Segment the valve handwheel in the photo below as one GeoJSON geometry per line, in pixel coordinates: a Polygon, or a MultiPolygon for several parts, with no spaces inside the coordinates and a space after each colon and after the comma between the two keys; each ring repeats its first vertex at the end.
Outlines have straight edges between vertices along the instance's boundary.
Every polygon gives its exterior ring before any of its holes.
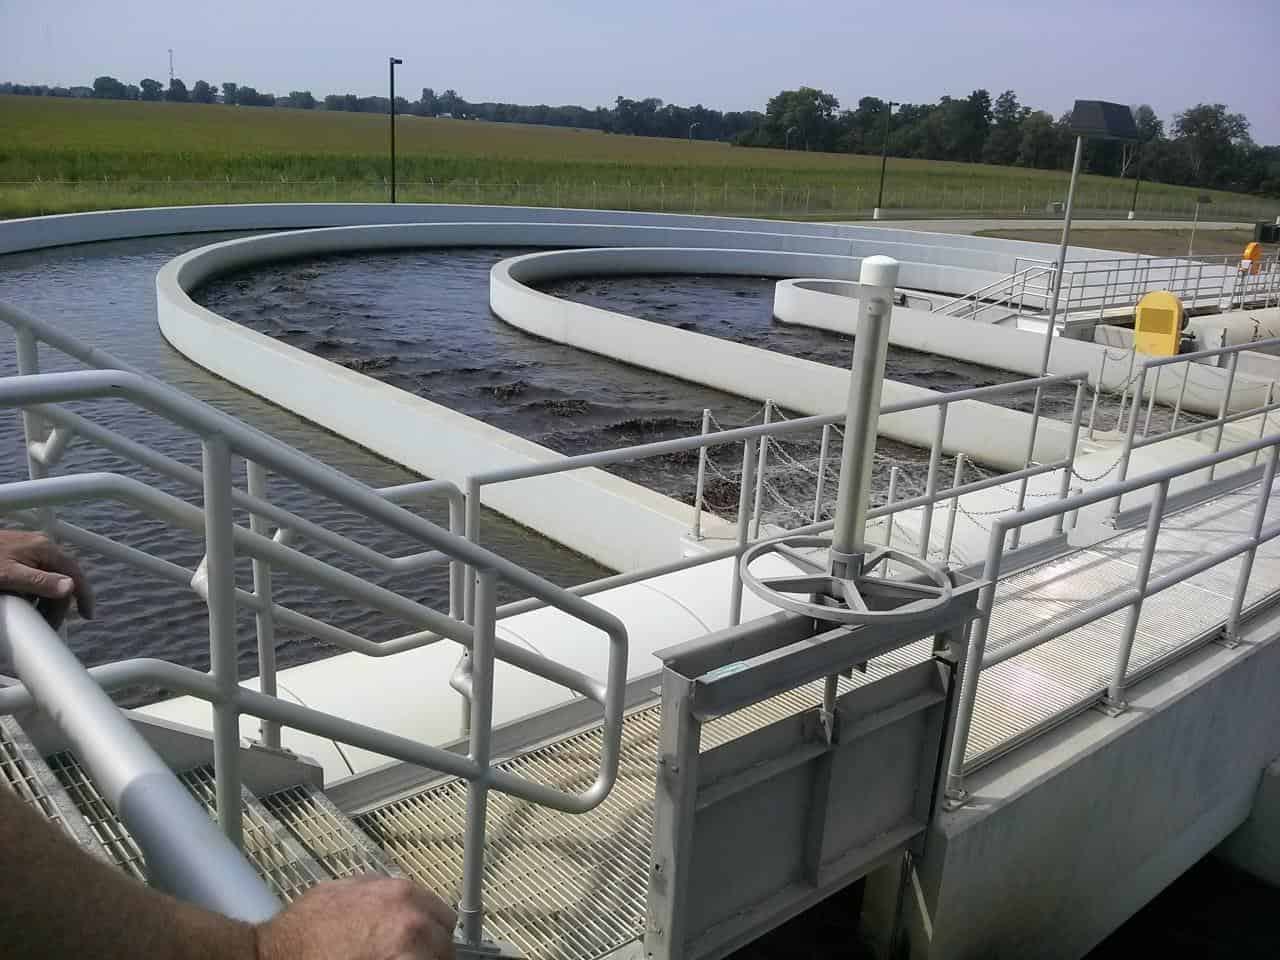
{"type": "Polygon", "coordinates": [[[825,574],[757,578],[750,570],[752,563],[766,555],[778,553],[780,547],[795,549],[830,548],[831,540],[818,536],[786,536],[756,544],[743,554],[740,561],[740,574],[743,582],[752,592],[772,605],[821,620],[844,624],[863,624],[905,622],[930,615],[951,601],[953,584],[946,570],[929,564],[922,559],[892,548],[874,548],[862,556],[861,566],[853,576],[841,577],[825,574]],[[872,570],[890,560],[925,576],[928,583],[870,575],[872,570]]]}

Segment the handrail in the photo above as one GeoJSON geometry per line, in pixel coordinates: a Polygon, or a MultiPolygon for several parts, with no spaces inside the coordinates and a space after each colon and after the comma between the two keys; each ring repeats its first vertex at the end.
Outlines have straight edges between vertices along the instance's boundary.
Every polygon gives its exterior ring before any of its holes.
{"type": "Polygon", "coordinates": [[[236,848],[217,830],[210,818],[104,692],[30,603],[16,596],[0,595],[0,655],[12,662],[26,690],[39,702],[73,704],[75,708],[51,711],[49,715],[88,770],[94,782],[136,840],[142,852],[151,884],[180,898],[237,919],[254,923],[270,919],[281,906],[236,848]]]}
{"type": "MultiPolygon", "coordinates": [[[[981,579],[983,585],[968,647],[947,778],[947,793],[953,802],[962,802],[967,795],[964,788],[965,759],[981,671],[1128,607],[1128,614],[1103,702],[1115,714],[1125,709],[1124,695],[1129,676],[1129,661],[1144,600],[1193,576],[1244,554],[1225,625],[1226,640],[1235,643],[1257,547],[1280,536],[1280,522],[1266,526],[1266,515],[1280,459],[1280,432],[1128,479],[1113,481],[1071,496],[993,518],[981,579]],[[989,652],[986,648],[1008,533],[1034,523],[1063,516],[1148,487],[1156,488],[1148,510],[1143,544],[1133,587],[1054,621],[1034,633],[989,652]],[[1181,564],[1168,573],[1152,578],[1151,567],[1157,540],[1166,511],[1170,486],[1175,479],[1258,453],[1269,451],[1258,485],[1258,495],[1249,533],[1235,544],[1181,564]]],[[[1251,482],[1256,472],[1244,473],[1241,484],[1251,482]]]]}
{"type": "Polygon", "coordinates": [[[994,289],[998,290],[1008,286],[1012,294],[1012,289],[1020,279],[1024,280],[1033,272],[1038,274],[1053,273],[1055,268],[1051,265],[1047,266],[1036,265],[1024,268],[962,295],[933,308],[931,312],[936,313],[947,313],[952,307],[972,300],[976,303],[982,294],[994,289]]]}

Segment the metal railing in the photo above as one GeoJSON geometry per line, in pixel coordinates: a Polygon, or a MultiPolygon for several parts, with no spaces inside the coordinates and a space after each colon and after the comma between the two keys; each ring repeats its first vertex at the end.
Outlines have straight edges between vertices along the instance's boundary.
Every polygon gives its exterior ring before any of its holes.
{"type": "MultiPolygon", "coordinates": [[[[950,501],[953,514],[961,495],[1058,471],[1063,473],[1058,496],[1067,497],[1080,431],[1086,376],[1082,373],[1040,377],[884,405],[880,416],[928,410],[936,411],[924,493],[890,502],[867,512],[868,519],[887,518],[890,526],[896,513],[923,508],[918,549],[922,558],[929,554],[934,506],[950,501]],[[1075,384],[1076,400],[1068,438],[1062,456],[1045,462],[1028,462],[1023,468],[965,483],[959,470],[954,485],[939,489],[948,411],[953,404],[1033,391],[1057,384],[1075,384]]],[[[473,542],[478,541],[481,499],[486,486],[589,468],[596,468],[698,450],[701,482],[695,492],[694,505],[703,504],[708,449],[741,443],[743,452],[737,516],[733,546],[712,550],[657,567],[617,575],[569,589],[582,595],[733,557],[740,557],[751,542],[764,487],[768,460],[760,448],[783,437],[821,431],[827,441],[816,472],[824,474],[830,447],[830,431],[847,416],[844,412],[781,420],[575,456],[540,463],[496,469],[466,478],[466,537],[473,542]]],[[[735,564],[729,601],[729,622],[736,625],[741,618],[742,582],[735,564]]],[[[535,608],[538,604],[522,600],[498,609],[500,618],[535,608]]],[[[832,521],[818,521],[796,528],[793,533],[817,533],[832,529],[832,521]]],[[[691,531],[697,537],[703,533],[700,509],[695,512],[691,531]]],[[[944,562],[950,561],[951,535],[944,540],[944,562]]],[[[465,603],[469,614],[475,605],[470,594],[465,603]]]]}
{"type": "MultiPolygon", "coordinates": [[[[1276,399],[1276,380],[1269,381],[1264,403],[1232,411],[1232,398],[1237,382],[1237,370],[1241,353],[1261,349],[1280,349],[1280,337],[1249,343],[1145,360],[1139,368],[1135,380],[1119,465],[1118,480],[1126,481],[1133,451],[1161,441],[1213,431],[1213,453],[1221,451],[1226,428],[1229,424],[1255,417],[1259,417],[1259,439],[1266,434],[1270,412],[1280,407],[1280,400],[1276,399]],[[1218,414],[1211,420],[1178,426],[1184,400],[1193,372],[1201,376],[1208,376],[1222,380],[1218,414]],[[1159,395],[1163,371],[1181,367],[1170,426],[1167,430],[1153,433],[1151,427],[1153,409],[1159,395]],[[1137,425],[1144,395],[1147,402],[1143,430],[1139,437],[1137,425]],[[1204,363],[1210,360],[1220,363],[1226,359],[1226,370],[1204,363]],[[1148,390],[1148,375],[1152,370],[1154,374],[1148,390]]],[[[1123,497],[1122,493],[1117,495],[1112,508],[1112,516],[1119,515],[1123,497]]],[[[1207,482],[1214,480],[1216,464],[1207,469],[1207,482]]]]}
{"type": "MultiPolygon", "coordinates": [[[[1105,319],[1108,311],[1130,311],[1142,296],[1151,291],[1168,291],[1178,297],[1188,309],[1202,307],[1221,309],[1269,306],[1280,302],[1280,252],[1275,252],[1255,264],[1243,264],[1239,255],[1169,257],[1135,256],[1071,261],[1065,264],[1060,309],[1070,320],[1105,319]]],[[[1052,268],[1051,262],[1019,257],[1015,264],[1015,272],[1035,267],[1052,268]]]]}
{"type": "Polygon", "coordinates": [[[135,728],[87,673],[30,602],[15,596],[0,596],[0,655],[13,664],[27,690],[41,703],[74,703],[75,709],[55,711],[52,717],[76,754],[86,765],[94,782],[140,846],[152,885],[245,922],[262,922],[280,910],[279,901],[135,728]]]}
{"type": "MultiPolygon", "coordinates": [[[[94,349],[83,347],[40,320],[1,306],[0,319],[17,332],[20,375],[0,381],[0,406],[22,410],[31,479],[0,486],[0,513],[25,517],[52,532],[167,579],[188,584],[204,598],[209,611],[210,674],[155,659],[125,660],[88,671],[106,689],[150,683],[212,703],[217,812],[224,834],[238,846],[241,837],[239,719],[246,714],[466,779],[469,789],[460,912],[464,940],[480,942],[485,823],[488,790],[494,789],[566,812],[586,812],[607,797],[617,775],[627,664],[627,630],[616,617],[514,564],[398,506],[393,500],[423,492],[417,483],[378,492],[246,425],[94,349]],[[302,633],[371,656],[385,656],[448,638],[467,648],[470,658],[470,753],[466,757],[239,686],[234,613],[243,604],[258,614],[260,650],[271,645],[271,623],[281,622],[302,633]],[[490,765],[494,658],[561,685],[597,703],[603,712],[604,736],[597,776],[586,790],[570,793],[515,776],[490,765]],[[610,645],[604,682],[495,636],[497,583],[501,579],[603,632],[610,645]],[[233,489],[232,455],[295,482],[430,549],[408,557],[387,558],[260,498],[266,473],[250,471],[248,494],[233,489]],[[294,549],[286,541],[296,533],[387,569],[417,569],[428,563],[465,564],[472,574],[470,623],[442,613],[294,549]],[[105,500],[130,505],[151,516],[205,537],[206,557],[196,572],[57,519],[53,510],[64,503],[105,500]],[[280,569],[411,624],[418,631],[378,644],[275,603],[268,594],[270,569],[280,569]],[[203,470],[196,471],[60,408],[59,403],[123,398],[201,439],[203,470]],[[109,473],[48,476],[48,467],[76,436],[98,442],[119,454],[203,491],[202,508],[133,479],[109,473]],[[40,340],[102,370],[38,374],[40,340]],[[238,553],[254,560],[256,591],[237,590],[233,566],[238,553]],[[260,519],[247,530],[235,524],[232,508],[238,504],[260,519]],[[274,537],[266,536],[262,526],[268,520],[281,526],[274,537]]],[[[73,687],[56,680],[52,685],[0,689],[0,711],[9,712],[38,704],[69,714],[73,687]]],[[[94,770],[111,768],[115,761],[100,741],[85,741],[86,761],[94,770]]]]}
{"type": "MultiPolygon", "coordinates": [[[[1133,680],[1128,666],[1145,599],[1243,554],[1244,559],[1235,581],[1223,635],[1231,642],[1237,637],[1256,549],[1280,535],[1280,522],[1266,525],[1266,515],[1280,453],[1280,433],[1266,437],[1193,459],[1131,479],[1102,484],[1089,491],[993,519],[981,576],[983,585],[978,602],[979,616],[972,627],[947,780],[947,793],[955,803],[965,800],[965,758],[982,671],[1122,610],[1128,610],[1117,644],[1111,672],[1106,687],[1079,702],[1082,707],[1100,700],[1113,711],[1123,711],[1126,686],[1133,680]],[[1053,617],[1042,628],[991,650],[986,649],[1004,560],[1007,534],[1030,524],[1050,519],[1060,522],[1066,515],[1149,487],[1154,492],[1147,510],[1144,535],[1132,586],[1070,613],[1053,617]],[[1212,470],[1226,461],[1252,456],[1265,458],[1249,532],[1227,547],[1181,562],[1169,571],[1152,577],[1152,565],[1161,526],[1166,515],[1170,486],[1175,480],[1203,470],[1212,470]]],[[[1258,475],[1252,471],[1241,476],[1242,484],[1258,475]]],[[[1173,657],[1186,654],[1187,646],[1175,651],[1173,657]]]]}
{"type": "Polygon", "coordinates": [[[933,308],[934,313],[974,320],[988,309],[1005,308],[1021,316],[1027,309],[1028,294],[1034,307],[1042,311],[1051,295],[1055,268],[1053,264],[1035,264],[1021,268],[1009,275],[933,308]]]}

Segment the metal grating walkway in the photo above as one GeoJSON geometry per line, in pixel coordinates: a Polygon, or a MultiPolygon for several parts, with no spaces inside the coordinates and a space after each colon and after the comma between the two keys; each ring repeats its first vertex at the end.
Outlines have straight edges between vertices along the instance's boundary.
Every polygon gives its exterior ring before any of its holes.
{"type": "Polygon", "coordinates": [[[385,856],[323,793],[310,786],[296,786],[264,798],[263,805],[291,833],[330,876],[337,878],[373,873],[396,876],[402,875],[399,869],[386,861],[385,856]]]}
{"type": "MultiPolygon", "coordinates": [[[[496,792],[490,794],[485,885],[486,935],[511,943],[531,958],[594,958],[633,940],[643,932],[660,721],[658,706],[632,712],[625,720],[618,782],[607,799],[593,811],[580,815],[564,814],[496,792]]],[[[357,817],[358,825],[395,858],[407,873],[445,896],[456,895],[461,874],[466,795],[465,783],[451,781],[357,817]]],[[[601,747],[601,732],[596,728],[502,763],[502,769],[565,790],[583,790],[593,781],[601,747]]],[[[821,684],[812,684],[704,725],[702,743],[703,751],[821,703],[821,684]]]]}
{"type": "Polygon", "coordinates": [[[48,764],[110,858],[116,865],[140,881],[146,882],[145,865],[141,852],[133,838],[73,756],[67,752],[48,757],[48,764]]]}

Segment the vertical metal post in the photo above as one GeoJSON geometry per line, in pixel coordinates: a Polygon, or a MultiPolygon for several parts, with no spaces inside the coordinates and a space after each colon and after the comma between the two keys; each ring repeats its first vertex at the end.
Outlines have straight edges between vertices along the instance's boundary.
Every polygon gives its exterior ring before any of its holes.
{"type": "Polygon", "coordinates": [[[1130,352],[1130,363],[1123,383],[1119,410],[1117,420],[1117,430],[1123,429],[1124,421],[1124,417],[1126,410],[1126,400],[1130,387],[1133,383],[1133,374],[1136,358],[1136,347],[1131,347],[1130,352]]]}
{"type": "MultiPolygon", "coordinates": [[[[893,465],[890,470],[890,477],[886,505],[892,507],[895,502],[900,475],[900,467],[893,465]]],[[[891,510],[886,516],[886,526],[884,540],[884,547],[891,547],[893,534],[895,512],[891,510]]]]}
{"type": "Polygon", "coordinates": [[[224,436],[205,438],[202,446],[208,617],[209,627],[211,671],[218,690],[219,701],[213,705],[214,764],[218,821],[228,839],[238,847],[242,847],[241,792],[239,745],[239,713],[236,703],[238,680],[234,554],[231,461],[229,444],[224,436]]]}
{"type": "MultiPolygon", "coordinates": [[[[1135,440],[1138,404],[1141,397],[1148,368],[1144,365],[1140,370],[1135,387],[1134,400],[1130,409],[1130,415],[1119,462],[1117,482],[1122,482],[1126,480],[1134,441],[1135,440]]],[[[1116,496],[1112,506],[1111,516],[1113,520],[1117,517],[1120,511],[1123,497],[1122,493],[1116,496]]]]}
{"type": "Polygon", "coordinates": [[[1148,585],[1153,558],[1160,526],[1163,517],[1170,481],[1166,479],[1158,484],[1150,506],[1141,555],[1139,561],[1135,585],[1138,595],[1128,609],[1125,626],[1121,639],[1105,703],[1113,712],[1121,712],[1125,707],[1124,699],[1125,685],[1130,657],[1148,585]]]}
{"type": "Polygon", "coordinates": [[[471,649],[472,679],[470,758],[482,771],[481,777],[468,782],[461,893],[458,908],[458,932],[463,942],[471,946],[479,946],[483,938],[483,884],[488,790],[487,773],[490,763],[492,723],[495,627],[496,621],[496,574],[490,570],[478,570],[475,579],[476,616],[471,649]]]}
{"type": "Polygon", "coordinates": [[[928,500],[922,508],[920,535],[919,554],[922,559],[927,559],[935,505],[933,501],[937,488],[937,476],[939,471],[949,404],[945,402],[938,405],[934,435],[931,446],[925,493],[928,500]]]}
{"type": "Polygon", "coordinates": [[[1280,453],[1280,446],[1273,445],[1269,450],[1269,454],[1260,484],[1258,497],[1250,529],[1251,545],[1243,554],[1231,606],[1224,630],[1224,637],[1228,644],[1234,645],[1239,642],[1239,620],[1244,603],[1260,536],[1266,517],[1280,453]]]}
{"type": "MultiPolygon", "coordinates": [[[[1078,382],[1074,404],[1070,431],[1059,493],[1059,499],[1064,500],[1068,497],[1080,431],[1085,382],[1078,382]]],[[[1054,521],[1054,534],[1059,535],[1063,532],[1065,519],[1064,514],[1058,514],[1054,521]]]]}
{"type": "Polygon", "coordinates": [[[1175,404],[1170,428],[1170,432],[1176,429],[1182,406],[1183,400],[1185,395],[1187,384],[1193,369],[1189,361],[1182,361],[1182,379],[1177,398],[1175,404]]]}
{"type": "MultiPolygon", "coordinates": [[[[942,555],[942,561],[944,565],[949,565],[952,547],[959,495],[957,494],[951,498],[949,506],[942,555]]],[[[962,481],[966,458],[964,453],[959,453],[956,458],[955,469],[952,487],[958,488],[962,481]]]]}
{"type": "Polygon", "coordinates": [[[967,796],[964,786],[964,761],[971,724],[995,594],[1001,567],[1007,528],[997,519],[992,525],[982,577],[982,584],[977,604],[977,615],[970,627],[970,634],[961,681],[961,689],[946,780],[946,797],[953,802],[962,802],[967,796]]]}
{"type": "MultiPolygon", "coordinates": [[[[758,538],[762,511],[767,456],[770,440],[769,435],[762,435],[760,439],[752,515],[751,539],[758,538]]],[[[773,403],[772,399],[765,399],[762,424],[767,427],[772,421],[773,403]]]]}
{"type": "Polygon", "coordinates": [[[1103,388],[1103,382],[1108,354],[1107,348],[1105,344],[1100,363],[1098,377],[1092,399],[1089,420],[1088,437],[1091,441],[1094,437],[1096,417],[1100,394],[1103,388]]]}
{"type": "MultiPolygon", "coordinates": [[[[1258,439],[1261,440],[1266,434],[1270,412],[1270,408],[1272,405],[1277,381],[1273,380],[1268,383],[1267,391],[1264,403],[1264,408],[1260,420],[1258,439]]],[[[1261,453],[1261,450],[1256,450],[1252,462],[1252,466],[1256,466],[1261,453]]]]}
{"type": "MultiPolygon", "coordinates": [[[[1220,452],[1225,428],[1225,418],[1230,411],[1230,399],[1234,384],[1240,353],[1238,350],[1230,354],[1228,365],[1226,383],[1220,407],[1215,437],[1214,453],[1220,452]]],[[[1212,464],[1208,469],[1207,481],[1212,482],[1216,471],[1216,464],[1212,464]]]]}
{"type": "MultiPolygon", "coordinates": [[[[465,517],[464,526],[465,538],[473,544],[478,544],[481,506],[480,483],[474,476],[468,476],[465,485],[465,517]]],[[[464,595],[464,618],[466,623],[474,623],[475,611],[475,568],[466,567],[466,583],[464,595]]]]}
{"type": "Polygon", "coordinates": [[[1145,416],[1142,434],[1144,439],[1149,435],[1152,416],[1155,403],[1159,388],[1161,374],[1164,366],[1156,367],[1156,373],[1154,382],[1149,395],[1148,404],[1145,416]]]}
{"type": "Polygon", "coordinates": [[[839,576],[847,574],[853,557],[865,543],[866,514],[871,482],[894,292],[898,280],[899,263],[890,257],[872,256],[863,259],[860,270],[858,312],[844,435],[839,489],[830,553],[832,574],[839,576]]]}
{"type": "MultiPolygon", "coordinates": [[[[272,599],[273,587],[270,563],[255,556],[252,561],[254,592],[260,602],[255,614],[259,669],[259,689],[266,696],[277,697],[276,654],[272,599]]],[[[265,500],[267,495],[265,469],[256,461],[246,460],[247,489],[250,496],[265,500]]],[[[280,723],[264,720],[260,724],[262,743],[269,748],[280,749],[280,723]]],[[[266,537],[270,536],[266,519],[255,513],[250,513],[250,528],[253,533],[266,537]]]]}
{"type": "Polygon", "coordinates": [[[395,67],[404,61],[395,57],[389,57],[389,110],[390,126],[389,130],[390,138],[390,202],[394,204],[396,200],[396,151],[395,134],[396,130],[395,117],[395,67]]]}
{"type": "MultiPolygon", "coordinates": [[[[1057,257],[1040,369],[1040,375],[1044,375],[1047,370],[1052,346],[1053,334],[1056,323],[1062,278],[1064,272],[1070,231],[1072,222],[1075,193],[1082,160],[1084,137],[1078,136],[1076,143],[1072,171],[1064,214],[1063,228],[1057,257]]],[[[1033,418],[1038,418],[1038,401],[1033,412],[1033,418]]]]}
{"type": "Polygon", "coordinates": [[[812,519],[815,523],[819,521],[821,514],[821,506],[824,492],[826,465],[829,452],[829,445],[831,429],[831,424],[825,424],[822,429],[817,469],[818,474],[816,483],[815,498],[812,519]]]}
{"type": "Polygon", "coordinates": [[[886,116],[884,133],[882,143],[882,159],[877,200],[873,212],[873,219],[877,220],[881,219],[883,202],[884,187],[887,164],[887,148],[891,127],[892,108],[895,102],[889,101],[886,105],[886,116]]]}
{"type": "MultiPolygon", "coordinates": [[[[744,449],[738,510],[737,535],[738,556],[739,561],[748,541],[751,509],[751,491],[754,484],[753,475],[756,463],[756,438],[750,437],[744,441],[744,449]]],[[[734,563],[731,585],[729,620],[730,626],[736,626],[741,622],[742,584],[739,562],[734,563]]]]}
{"type": "MultiPolygon", "coordinates": [[[[692,534],[693,539],[698,540],[702,539],[701,525],[704,502],[704,491],[705,477],[708,455],[708,448],[704,445],[699,448],[699,457],[696,480],[696,485],[692,534]]],[[[704,407],[700,433],[704,437],[710,432],[711,410],[704,407]]]]}

